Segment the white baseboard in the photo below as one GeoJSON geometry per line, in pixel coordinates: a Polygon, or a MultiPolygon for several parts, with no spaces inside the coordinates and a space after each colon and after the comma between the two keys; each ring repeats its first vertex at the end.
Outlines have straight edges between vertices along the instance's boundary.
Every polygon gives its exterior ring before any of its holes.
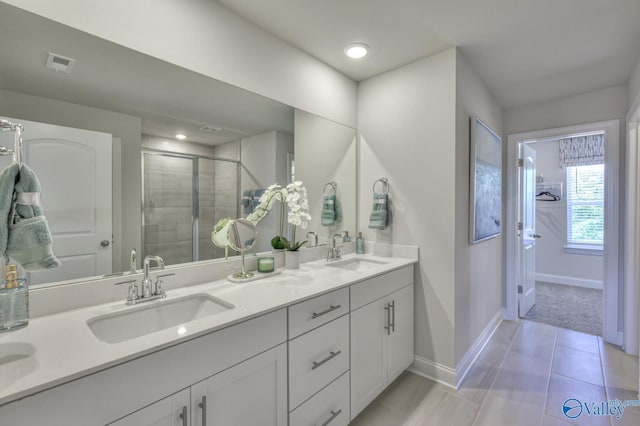
{"type": "Polygon", "coordinates": [[[427,359],[417,355],[415,355],[414,362],[408,370],[414,373],[439,383],[455,390],[456,388],[456,379],[455,381],[456,374],[455,370],[447,366],[427,359]]]}
{"type": "Polygon", "coordinates": [[[535,277],[536,281],[548,282],[556,284],[568,285],[592,289],[596,289],[603,290],[603,280],[595,280],[576,278],[571,277],[540,273],[536,273],[535,277]]]}
{"type": "Polygon", "coordinates": [[[408,370],[412,372],[444,385],[453,389],[458,389],[471,367],[499,326],[503,319],[503,313],[502,309],[497,312],[465,355],[455,369],[417,355],[415,355],[413,364],[408,370]]]}
{"type": "Polygon", "coordinates": [[[476,360],[503,320],[502,308],[493,317],[461,360],[456,367],[456,388],[459,388],[462,382],[476,360]]]}

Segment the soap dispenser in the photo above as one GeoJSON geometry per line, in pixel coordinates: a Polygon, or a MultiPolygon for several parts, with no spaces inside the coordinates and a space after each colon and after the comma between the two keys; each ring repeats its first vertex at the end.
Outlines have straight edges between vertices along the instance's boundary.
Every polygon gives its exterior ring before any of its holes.
{"type": "Polygon", "coordinates": [[[358,236],[356,239],[356,254],[364,254],[365,252],[365,241],[363,237],[362,232],[358,232],[358,236]]]}
{"type": "Polygon", "coordinates": [[[351,242],[352,240],[350,235],[349,237],[349,234],[347,230],[345,230],[343,234],[343,242],[351,242]]]}
{"type": "Polygon", "coordinates": [[[6,268],[5,280],[1,289],[0,287],[0,331],[5,331],[17,329],[26,326],[28,323],[29,312],[28,305],[28,290],[25,279],[19,279],[16,264],[9,264],[6,268]]]}

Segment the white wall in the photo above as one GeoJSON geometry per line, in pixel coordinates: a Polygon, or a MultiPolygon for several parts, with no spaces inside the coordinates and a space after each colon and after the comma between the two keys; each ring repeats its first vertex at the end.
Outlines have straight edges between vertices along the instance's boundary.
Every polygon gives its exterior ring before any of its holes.
{"type": "Polygon", "coordinates": [[[628,107],[630,108],[633,104],[635,100],[640,94],[640,58],[635,68],[630,77],[628,85],[628,107]]]}
{"type": "MultiPolygon", "coordinates": [[[[273,131],[262,134],[242,139],[240,144],[241,148],[241,195],[245,190],[264,189],[275,183],[286,186],[286,166],[284,178],[281,170],[277,170],[279,165],[286,164],[286,152],[293,152],[293,135],[273,131]]],[[[252,252],[262,252],[271,250],[270,242],[273,237],[279,235],[280,223],[280,203],[278,200],[273,206],[271,211],[260,222],[257,226],[258,234],[252,252]]],[[[247,217],[241,207],[240,213],[242,217],[247,217]]],[[[285,218],[285,234],[286,232],[286,216],[285,218]]],[[[297,237],[297,241],[301,240],[297,237]]]]}
{"type": "Polygon", "coordinates": [[[51,1],[29,0],[8,0],[7,3],[155,57],[268,97],[284,103],[355,127],[356,117],[356,84],[337,71],[239,17],[220,4],[210,0],[141,0],[137,1],[121,0],[61,0],[51,1]]]}
{"type": "Polygon", "coordinates": [[[567,240],[566,170],[560,167],[559,140],[552,141],[538,142],[529,144],[536,152],[536,174],[543,177],[545,182],[561,182],[563,189],[563,199],[559,201],[537,201],[536,206],[536,232],[543,237],[536,242],[536,274],[541,281],[560,283],[580,283],[584,285],[585,281],[597,281],[601,290],[604,276],[603,267],[603,256],[568,253],[564,250],[567,240]]]}
{"type": "MultiPolygon", "coordinates": [[[[114,183],[118,178],[122,183],[122,193],[121,216],[114,211],[114,218],[123,217],[121,225],[122,234],[120,247],[122,259],[120,263],[114,262],[114,268],[118,265],[128,270],[130,248],[136,248],[141,254],[141,214],[140,209],[141,189],[140,185],[141,159],[140,155],[141,137],[141,119],[137,117],[100,109],[4,90],[0,90],[0,114],[22,119],[64,126],[109,133],[121,140],[121,167],[114,168],[114,174],[121,170],[121,177],[114,175],[114,183]]],[[[116,204],[117,198],[114,202],[114,208],[119,208],[116,204]]],[[[114,233],[114,239],[118,240],[118,235],[114,233]]]]}
{"type": "Polygon", "coordinates": [[[454,250],[455,222],[453,213],[455,208],[456,143],[455,138],[456,110],[455,103],[456,49],[453,48],[364,81],[360,83],[358,96],[359,162],[359,209],[358,220],[366,240],[416,245],[420,246],[420,261],[415,273],[415,351],[418,356],[451,368],[455,367],[454,346],[454,250]],[[382,176],[389,178],[391,225],[386,231],[376,231],[367,228],[372,201],[371,184],[382,176]]]}
{"type": "Polygon", "coordinates": [[[502,133],[503,119],[501,107],[458,50],[456,60],[456,117],[455,178],[455,361],[457,367],[464,357],[481,334],[501,310],[502,302],[502,236],[472,245],[468,243],[470,206],[469,193],[469,149],[470,145],[469,122],[471,117],[477,116],[499,135],[502,133]]]}
{"type": "Polygon", "coordinates": [[[210,146],[191,142],[185,140],[181,141],[152,135],[143,134],[141,140],[141,147],[149,149],[165,151],[190,155],[212,157],[214,156],[214,146],[210,146]]]}
{"type": "Polygon", "coordinates": [[[317,232],[322,241],[337,232],[349,231],[352,236],[356,236],[356,201],[357,197],[356,186],[356,133],[355,129],[337,123],[297,109],[295,113],[295,125],[294,130],[296,147],[295,152],[296,180],[303,181],[308,193],[314,195],[309,198],[310,213],[312,217],[307,230],[317,232]],[[337,182],[337,198],[342,209],[342,220],[338,221],[332,226],[326,227],[321,225],[321,216],[323,200],[322,196],[325,185],[333,180],[337,182]]]}

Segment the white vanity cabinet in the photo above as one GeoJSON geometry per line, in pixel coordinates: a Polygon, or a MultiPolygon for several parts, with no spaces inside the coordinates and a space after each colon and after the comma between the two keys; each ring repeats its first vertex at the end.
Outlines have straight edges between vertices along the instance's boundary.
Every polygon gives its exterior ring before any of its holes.
{"type": "Polygon", "coordinates": [[[111,426],[145,426],[149,425],[158,426],[183,426],[188,424],[190,418],[188,410],[190,403],[190,389],[185,389],[177,393],[161,400],[108,425],[111,426]]]}
{"type": "Polygon", "coordinates": [[[351,286],[351,418],[353,419],[403,371],[410,366],[414,359],[413,280],[413,268],[404,268],[351,286]]]}
{"type": "Polygon", "coordinates": [[[49,425],[80,426],[104,425],[117,421],[138,426],[155,423],[180,426],[199,425],[202,417],[198,404],[202,396],[209,395],[207,414],[211,419],[218,419],[218,425],[287,425],[286,309],[281,309],[123,363],[0,407],[0,424],[16,426],[49,425]],[[173,411],[176,401],[187,407],[187,419],[183,422],[173,411]],[[185,388],[191,395],[190,401],[173,400],[175,395],[181,395],[185,388]],[[232,417],[256,414],[257,422],[241,421],[252,417],[232,417]],[[229,406],[229,400],[234,400],[234,407],[229,406]]]}

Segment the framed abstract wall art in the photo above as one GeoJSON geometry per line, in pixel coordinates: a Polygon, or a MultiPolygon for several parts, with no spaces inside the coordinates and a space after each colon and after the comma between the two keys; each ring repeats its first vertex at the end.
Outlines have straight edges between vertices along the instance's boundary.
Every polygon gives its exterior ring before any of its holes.
{"type": "Polygon", "coordinates": [[[496,237],[501,234],[502,194],[502,143],[501,138],[476,116],[470,119],[470,213],[469,242],[473,244],[496,237]]]}

